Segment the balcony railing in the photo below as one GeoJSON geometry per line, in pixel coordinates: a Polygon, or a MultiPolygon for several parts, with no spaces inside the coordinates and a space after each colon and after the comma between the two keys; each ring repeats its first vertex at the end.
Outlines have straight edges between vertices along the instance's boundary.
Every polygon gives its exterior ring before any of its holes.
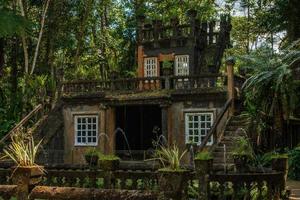
{"type": "Polygon", "coordinates": [[[214,88],[224,88],[224,76],[220,74],[203,74],[205,75],[189,76],[177,76],[157,77],[139,78],[119,79],[103,81],[99,80],[87,81],[80,81],[64,82],[62,85],[62,92],[64,95],[85,94],[93,93],[110,92],[116,91],[123,92],[129,91],[138,92],[146,91],[169,90],[192,90],[214,88]]]}

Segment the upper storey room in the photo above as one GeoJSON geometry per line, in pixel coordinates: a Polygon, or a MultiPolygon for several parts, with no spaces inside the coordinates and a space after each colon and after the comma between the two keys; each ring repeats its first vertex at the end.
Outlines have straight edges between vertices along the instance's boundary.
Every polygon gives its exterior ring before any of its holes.
{"type": "Polygon", "coordinates": [[[130,91],[177,90],[184,90],[188,89],[193,90],[209,88],[214,88],[224,84],[223,76],[219,74],[221,62],[224,52],[230,45],[231,19],[229,15],[221,15],[217,20],[200,20],[202,15],[193,9],[189,9],[182,18],[173,17],[168,20],[160,20],[143,15],[138,15],[137,17],[135,57],[137,67],[135,75],[129,78],[121,75],[120,71],[112,71],[108,73],[108,78],[104,80],[74,81],[63,83],[63,93],[65,97],[81,94],[101,93],[104,97],[108,93],[119,91],[130,91]],[[220,84],[215,84],[219,81],[220,84]]]}
{"type": "Polygon", "coordinates": [[[180,76],[199,75],[205,73],[215,73],[219,71],[222,56],[225,49],[229,46],[231,25],[230,22],[230,17],[226,15],[221,16],[219,20],[209,21],[201,21],[197,18],[198,14],[195,10],[189,10],[183,21],[176,17],[173,17],[167,22],[160,20],[152,20],[142,16],[138,16],[138,75],[139,77],[176,76],[180,76]]]}

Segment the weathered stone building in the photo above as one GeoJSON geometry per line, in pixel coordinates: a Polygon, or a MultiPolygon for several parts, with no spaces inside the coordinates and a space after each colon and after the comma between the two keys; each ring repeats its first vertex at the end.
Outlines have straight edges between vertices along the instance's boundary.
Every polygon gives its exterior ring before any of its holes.
{"type": "MultiPolygon", "coordinates": [[[[115,153],[124,159],[142,159],[148,156],[154,148],[153,141],[165,141],[170,144],[175,143],[182,149],[186,148],[187,143],[193,142],[200,145],[214,123],[221,109],[225,104],[228,98],[226,76],[219,74],[220,65],[224,50],[229,46],[230,20],[228,16],[221,17],[218,23],[214,22],[199,22],[196,18],[196,11],[189,11],[187,18],[187,23],[181,23],[175,18],[168,23],[156,20],[149,24],[144,17],[140,17],[137,37],[138,41],[138,78],[123,79],[112,73],[111,80],[103,81],[80,81],[64,82],[62,85],[61,102],[50,114],[39,134],[41,137],[45,137],[43,156],[46,161],[51,163],[60,162],[75,164],[84,162],[84,153],[88,147],[95,147],[107,154],[115,153]]],[[[213,143],[214,138],[209,138],[208,145],[213,143]]]]}

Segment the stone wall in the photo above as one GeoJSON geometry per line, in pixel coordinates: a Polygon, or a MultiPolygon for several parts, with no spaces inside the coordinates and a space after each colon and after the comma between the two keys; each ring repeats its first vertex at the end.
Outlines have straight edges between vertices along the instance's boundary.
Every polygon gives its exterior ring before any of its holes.
{"type": "Polygon", "coordinates": [[[85,104],[79,104],[77,105],[66,105],[63,110],[64,122],[64,135],[65,145],[64,162],[70,164],[82,164],[85,162],[84,157],[85,153],[89,147],[81,146],[75,146],[75,132],[74,121],[75,123],[74,117],[77,115],[98,115],[98,144],[95,148],[99,150],[104,153],[112,153],[114,146],[113,147],[114,141],[113,133],[114,127],[114,112],[111,111],[114,109],[106,109],[102,108],[100,104],[89,105],[85,104]],[[108,137],[104,136],[105,133],[108,137]]]}

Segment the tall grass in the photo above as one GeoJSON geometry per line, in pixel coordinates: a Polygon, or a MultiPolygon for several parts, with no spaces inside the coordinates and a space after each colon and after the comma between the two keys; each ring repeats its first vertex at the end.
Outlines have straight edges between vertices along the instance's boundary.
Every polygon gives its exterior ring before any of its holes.
{"type": "Polygon", "coordinates": [[[5,156],[2,158],[10,158],[18,167],[33,166],[37,166],[37,164],[35,163],[38,150],[41,144],[42,140],[35,144],[33,137],[31,135],[26,137],[23,131],[19,131],[18,133],[12,135],[11,139],[11,143],[6,147],[3,149],[5,156]]]}
{"type": "Polygon", "coordinates": [[[161,146],[156,150],[155,155],[155,159],[159,160],[165,169],[174,170],[179,170],[181,169],[180,164],[180,162],[183,157],[186,153],[187,151],[185,150],[184,152],[180,152],[179,148],[175,145],[174,145],[170,147],[167,147],[161,146]]]}

